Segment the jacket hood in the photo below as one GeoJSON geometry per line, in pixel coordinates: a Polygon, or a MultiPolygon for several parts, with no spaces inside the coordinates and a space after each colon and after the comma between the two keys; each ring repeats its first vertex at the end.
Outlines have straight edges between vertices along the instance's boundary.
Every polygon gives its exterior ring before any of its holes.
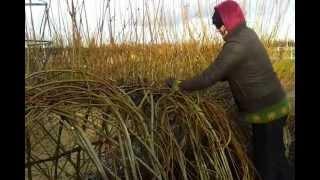
{"type": "Polygon", "coordinates": [[[230,0],[227,0],[214,7],[214,10],[218,12],[221,18],[226,29],[230,32],[231,32],[241,24],[246,21],[243,13],[239,5],[234,1],[230,0]]]}

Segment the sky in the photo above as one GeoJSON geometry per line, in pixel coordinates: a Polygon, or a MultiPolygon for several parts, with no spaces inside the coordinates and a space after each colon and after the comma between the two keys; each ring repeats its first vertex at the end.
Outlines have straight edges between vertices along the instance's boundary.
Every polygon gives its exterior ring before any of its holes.
{"type": "MultiPolygon", "coordinates": [[[[136,33],[141,41],[143,33],[145,41],[151,41],[150,29],[148,25],[146,16],[142,16],[148,11],[143,7],[147,7],[150,14],[151,22],[155,19],[159,19],[161,12],[165,16],[161,17],[166,20],[166,24],[158,24],[157,27],[174,33],[169,34],[177,40],[185,40],[191,37],[184,33],[186,23],[188,23],[192,32],[195,34],[195,38],[203,36],[202,29],[204,28],[208,29],[208,36],[215,37],[219,36],[211,22],[211,16],[213,12],[213,7],[222,0],[215,0],[143,0],[110,0],[110,17],[107,10],[105,17],[102,39],[106,41],[109,39],[108,20],[111,19],[113,28],[112,28],[116,41],[124,41],[123,34],[131,34],[131,38],[127,37],[125,39],[134,40],[136,33]],[[182,13],[188,18],[183,20],[182,13]],[[130,11],[130,4],[133,10],[133,15],[130,11]],[[137,26],[137,33],[133,28],[137,26]],[[148,6],[143,6],[144,2],[148,6]],[[199,8],[201,13],[199,15],[199,8]]],[[[245,14],[248,26],[254,29],[260,35],[273,31],[276,24],[280,24],[276,38],[295,40],[295,0],[236,0],[242,8],[245,14]]],[[[46,40],[50,40],[54,37],[55,31],[70,35],[71,29],[71,19],[68,13],[67,2],[71,2],[71,0],[25,0],[25,3],[47,2],[49,6],[49,26],[45,26],[44,35],[46,40]]],[[[77,14],[77,20],[79,23],[82,16],[83,30],[82,36],[87,37],[91,37],[96,35],[98,31],[98,23],[103,14],[103,7],[107,7],[107,0],[74,0],[78,12],[83,12],[77,14]],[[85,11],[87,19],[83,18],[85,17],[85,11]],[[81,6],[83,2],[85,6],[81,6]]],[[[44,7],[36,6],[30,7],[26,6],[25,10],[26,22],[26,34],[30,34],[26,38],[33,39],[30,36],[32,18],[36,36],[40,37],[41,26],[44,19],[44,7]]],[[[158,33],[159,37],[162,33],[158,33]]]]}

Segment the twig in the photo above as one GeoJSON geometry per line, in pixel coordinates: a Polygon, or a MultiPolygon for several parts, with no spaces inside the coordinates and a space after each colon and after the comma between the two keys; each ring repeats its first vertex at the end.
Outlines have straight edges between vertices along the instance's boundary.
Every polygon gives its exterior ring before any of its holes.
{"type": "MultiPolygon", "coordinates": [[[[29,168],[29,167],[34,165],[43,163],[51,161],[53,161],[60,158],[64,156],[69,156],[74,153],[82,151],[82,148],[81,147],[78,147],[74,148],[68,151],[64,151],[66,152],[60,154],[56,156],[45,159],[41,159],[36,161],[28,162],[25,164],[25,168],[29,168]]],[[[102,144],[106,141],[96,141],[91,144],[96,145],[102,144]]]]}
{"type": "MultiPolygon", "coordinates": [[[[26,141],[28,142],[26,142],[27,158],[27,163],[30,163],[31,155],[31,145],[29,133],[27,131],[26,136],[26,141]]],[[[32,167],[30,167],[32,166],[28,167],[28,179],[31,180],[32,180],[32,167]]]]}

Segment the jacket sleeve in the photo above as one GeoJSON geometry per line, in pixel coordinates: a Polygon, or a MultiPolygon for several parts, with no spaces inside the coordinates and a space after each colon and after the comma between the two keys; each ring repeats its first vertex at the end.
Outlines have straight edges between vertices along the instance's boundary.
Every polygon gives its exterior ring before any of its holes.
{"type": "Polygon", "coordinates": [[[240,44],[236,42],[228,42],[223,45],[223,47],[221,51],[215,60],[211,63],[207,69],[206,69],[200,74],[190,79],[182,81],[179,86],[180,90],[190,91],[203,89],[208,87],[216,83],[216,82],[224,80],[228,74],[229,73],[244,59],[244,47],[240,44]]]}

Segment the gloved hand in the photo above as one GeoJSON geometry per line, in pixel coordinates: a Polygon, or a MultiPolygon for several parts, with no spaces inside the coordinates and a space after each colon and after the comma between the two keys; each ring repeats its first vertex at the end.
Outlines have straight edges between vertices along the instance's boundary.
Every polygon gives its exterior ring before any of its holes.
{"type": "Polygon", "coordinates": [[[176,91],[179,90],[179,84],[182,82],[173,78],[167,78],[169,79],[165,80],[166,85],[170,88],[171,88],[176,91]]]}

